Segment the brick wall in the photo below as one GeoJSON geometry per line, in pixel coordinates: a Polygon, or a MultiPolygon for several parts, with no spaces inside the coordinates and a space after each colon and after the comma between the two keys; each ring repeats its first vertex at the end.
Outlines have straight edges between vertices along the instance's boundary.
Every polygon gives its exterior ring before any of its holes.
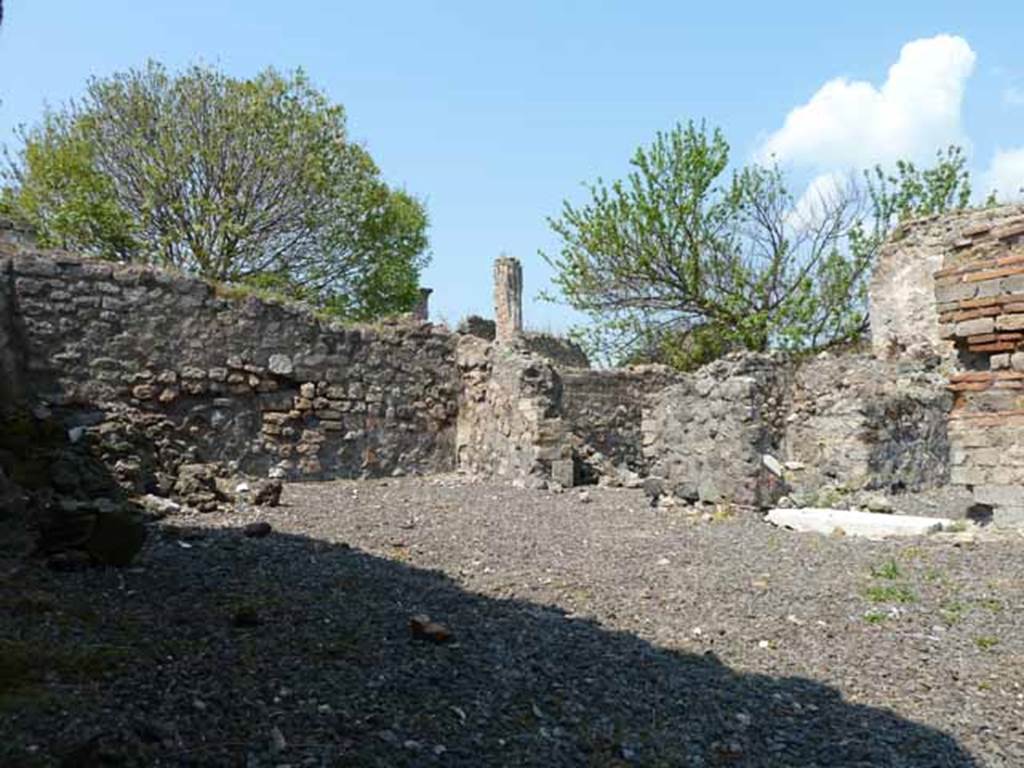
{"type": "Polygon", "coordinates": [[[934,273],[934,289],[941,337],[953,343],[958,354],[948,383],[954,399],[950,422],[953,467],[952,482],[970,489],[977,504],[990,509],[997,523],[1024,523],[1024,210],[1016,209],[1017,215],[990,222],[974,222],[960,231],[941,268],[934,273]]]}

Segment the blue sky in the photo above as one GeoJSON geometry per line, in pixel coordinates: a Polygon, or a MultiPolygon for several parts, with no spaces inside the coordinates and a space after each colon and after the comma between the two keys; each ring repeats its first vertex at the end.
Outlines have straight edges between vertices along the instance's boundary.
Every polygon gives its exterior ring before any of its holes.
{"type": "Polygon", "coordinates": [[[169,3],[116,0],[6,0],[4,27],[0,32],[0,139],[11,144],[13,126],[37,118],[45,101],[56,104],[79,93],[88,75],[104,75],[154,58],[174,67],[202,60],[244,77],[270,64],[283,70],[301,66],[332,98],[346,105],[352,136],[365,143],[388,179],[426,200],[430,212],[433,261],[423,281],[434,288],[433,316],[453,322],[469,313],[491,314],[490,262],[503,251],[524,261],[527,325],[560,330],[571,320],[567,308],[536,301],[536,294],[549,285],[549,270],[536,253],[558,248],[546,222],[565,198],[582,199],[582,181],[622,176],[633,149],[679,121],[703,118],[724,128],[737,163],[775,152],[803,184],[894,154],[929,157],[938,145],[957,140],[967,146],[977,180],[1012,191],[1024,184],[1024,6],[1006,2],[713,3],[651,2],[359,2],[239,0],[179,0],[169,3]]]}

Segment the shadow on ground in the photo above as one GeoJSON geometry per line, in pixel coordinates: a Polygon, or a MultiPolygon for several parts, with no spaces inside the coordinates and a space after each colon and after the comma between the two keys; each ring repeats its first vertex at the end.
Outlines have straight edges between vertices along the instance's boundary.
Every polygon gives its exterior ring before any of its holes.
{"type": "Polygon", "coordinates": [[[673,652],[542,606],[468,593],[443,574],[417,569],[340,545],[277,533],[261,539],[245,538],[239,530],[164,526],[153,532],[138,569],[55,574],[33,566],[0,583],[0,641],[7,656],[0,681],[1,762],[5,765],[344,766],[975,766],[975,761],[949,736],[886,711],[844,702],[836,690],[811,680],[739,674],[710,656],[673,652]],[[440,645],[412,638],[408,618],[423,612],[453,629],[455,640],[440,645]]]}

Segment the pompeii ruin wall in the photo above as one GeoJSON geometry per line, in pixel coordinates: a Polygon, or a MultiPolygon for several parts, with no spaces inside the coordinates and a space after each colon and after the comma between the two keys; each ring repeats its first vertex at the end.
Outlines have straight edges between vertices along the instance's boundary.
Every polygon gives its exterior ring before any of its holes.
{"type": "Polygon", "coordinates": [[[950,487],[968,491],[978,509],[991,511],[998,522],[1024,523],[1024,205],[1007,205],[926,218],[901,226],[884,249],[872,281],[872,336],[876,356],[892,358],[912,354],[940,358],[953,400],[948,415],[950,487]]]}
{"type": "Polygon", "coordinates": [[[1,329],[14,327],[15,334],[0,329],[0,359],[14,363],[9,350],[20,350],[20,372],[4,380],[21,382],[33,401],[63,415],[69,429],[82,428],[102,437],[102,450],[121,480],[144,488],[185,461],[225,461],[248,473],[310,478],[438,471],[454,468],[454,439],[459,387],[453,337],[423,322],[379,327],[345,328],[321,321],[303,309],[246,298],[224,298],[209,284],[176,274],[0,245],[0,273],[6,286],[1,329]]]}
{"type": "Polygon", "coordinates": [[[653,366],[594,371],[573,345],[522,330],[522,271],[515,259],[501,259],[495,268],[496,328],[457,334],[415,318],[361,329],[326,323],[301,308],[223,294],[202,281],[152,269],[110,265],[0,239],[0,385],[7,401],[26,394],[66,420],[65,426],[97,435],[102,456],[122,483],[144,488],[188,461],[223,461],[246,472],[294,478],[354,477],[442,471],[457,467],[530,485],[591,483],[634,484],[651,475],[684,501],[770,506],[785,495],[802,505],[858,503],[867,492],[897,496],[957,487],[1007,521],[1016,519],[1024,473],[1022,450],[1024,367],[1016,305],[1015,260],[1014,221],[1024,220],[1021,209],[997,209],[912,223],[883,251],[872,287],[873,354],[825,355],[797,362],[775,355],[733,355],[690,374],[653,366]],[[953,282],[979,285],[971,297],[953,298],[942,292],[953,282]],[[992,324],[991,341],[972,324],[979,316],[992,324]],[[961,321],[958,312],[988,311],[961,321]],[[988,344],[1014,344],[995,353],[988,344]]]}

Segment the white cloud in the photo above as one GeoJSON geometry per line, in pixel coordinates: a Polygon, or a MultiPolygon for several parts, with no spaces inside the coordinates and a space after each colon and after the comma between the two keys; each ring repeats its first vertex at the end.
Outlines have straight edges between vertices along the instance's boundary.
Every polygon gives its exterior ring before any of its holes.
{"type": "Polygon", "coordinates": [[[1007,150],[999,149],[995,153],[988,169],[981,177],[982,186],[979,190],[984,198],[991,190],[996,192],[997,197],[1000,202],[1006,202],[1024,199],[1024,194],[1021,190],[1024,186],[1024,147],[1007,150]]]}
{"type": "Polygon", "coordinates": [[[850,185],[851,181],[849,175],[833,172],[827,172],[816,176],[811,180],[787,217],[786,224],[797,230],[811,228],[828,218],[828,214],[849,197],[850,185]]]}
{"type": "Polygon", "coordinates": [[[828,81],[804,104],[792,110],[779,130],[769,136],[757,153],[762,162],[773,157],[780,162],[826,170],[870,167],[877,163],[888,164],[899,158],[924,160],[931,158],[936,150],[951,143],[967,144],[961,125],[961,107],[965,85],[974,68],[976,55],[964,38],[940,35],[912,41],[903,46],[898,59],[889,70],[886,81],[879,87],[867,82],[838,78],[828,81]]]}
{"type": "Polygon", "coordinates": [[[1014,86],[1007,86],[1002,93],[1002,98],[1004,105],[1012,107],[1024,106],[1024,87],[1014,86]]]}

